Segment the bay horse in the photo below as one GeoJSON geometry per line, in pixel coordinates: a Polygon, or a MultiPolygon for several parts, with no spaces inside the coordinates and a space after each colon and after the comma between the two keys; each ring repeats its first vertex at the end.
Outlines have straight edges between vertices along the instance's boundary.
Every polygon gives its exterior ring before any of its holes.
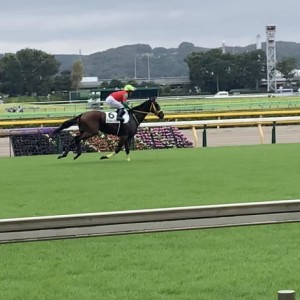
{"type": "Polygon", "coordinates": [[[79,133],[63,151],[57,158],[60,159],[66,157],[72,148],[76,147],[74,153],[75,153],[74,160],[78,158],[82,153],[80,142],[98,134],[100,130],[102,133],[114,135],[119,137],[118,143],[113,153],[100,157],[100,159],[108,159],[119,153],[123,146],[125,146],[125,151],[127,156],[127,160],[130,161],[130,154],[129,143],[130,139],[134,137],[140,124],[142,123],[148,113],[153,113],[160,119],[164,119],[164,114],[156,100],[156,97],[151,97],[146,101],[132,108],[128,111],[129,117],[129,121],[123,124],[119,122],[111,123],[107,123],[107,113],[100,111],[89,111],[76,116],[64,122],[50,134],[52,137],[58,134],[63,130],[68,128],[74,125],[78,125],[79,133]]]}

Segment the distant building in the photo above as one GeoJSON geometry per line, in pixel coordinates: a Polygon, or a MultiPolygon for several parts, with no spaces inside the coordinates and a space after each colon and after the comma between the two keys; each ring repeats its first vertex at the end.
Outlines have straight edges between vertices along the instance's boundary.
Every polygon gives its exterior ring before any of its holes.
{"type": "Polygon", "coordinates": [[[82,89],[91,89],[100,87],[101,83],[100,81],[99,83],[98,77],[83,77],[80,83],[79,84],[79,88],[82,89]]]}
{"type": "MultiPolygon", "coordinates": [[[[279,88],[281,86],[285,86],[286,84],[286,80],[278,70],[277,69],[275,73],[276,79],[276,86],[275,90],[279,88]]],[[[299,86],[300,82],[300,70],[296,69],[292,72],[294,72],[294,77],[291,81],[291,85],[294,86],[299,86]]],[[[262,87],[267,85],[267,79],[262,79],[261,82],[262,87]]]]}
{"type": "MultiPolygon", "coordinates": [[[[190,81],[189,76],[183,76],[181,77],[165,77],[151,78],[151,82],[156,84],[159,86],[168,85],[172,86],[173,85],[185,85],[190,84],[190,81]]],[[[109,82],[113,79],[104,79],[98,80],[98,77],[83,77],[79,85],[80,90],[81,89],[96,89],[100,88],[101,84],[104,82],[109,82]]],[[[132,80],[139,84],[150,81],[147,79],[149,78],[138,78],[136,79],[126,79],[126,81],[130,81],[132,80]]],[[[124,79],[120,79],[121,81],[125,81],[124,79]]]]}

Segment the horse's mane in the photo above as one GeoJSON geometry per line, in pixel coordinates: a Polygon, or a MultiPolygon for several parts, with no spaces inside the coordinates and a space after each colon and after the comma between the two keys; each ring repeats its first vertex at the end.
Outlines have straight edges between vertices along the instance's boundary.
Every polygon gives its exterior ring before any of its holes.
{"type": "Polygon", "coordinates": [[[131,110],[142,110],[142,111],[146,109],[149,104],[150,106],[150,99],[147,100],[138,105],[131,108],[131,110]]]}

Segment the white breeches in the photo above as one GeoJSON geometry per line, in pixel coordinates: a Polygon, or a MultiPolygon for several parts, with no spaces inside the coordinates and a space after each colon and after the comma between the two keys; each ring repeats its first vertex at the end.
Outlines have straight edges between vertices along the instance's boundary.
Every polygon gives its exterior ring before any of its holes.
{"type": "Polygon", "coordinates": [[[119,109],[120,108],[124,108],[124,105],[123,107],[122,103],[119,102],[112,97],[113,96],[108,96],[105,101],[111,108],[119,109]]]}

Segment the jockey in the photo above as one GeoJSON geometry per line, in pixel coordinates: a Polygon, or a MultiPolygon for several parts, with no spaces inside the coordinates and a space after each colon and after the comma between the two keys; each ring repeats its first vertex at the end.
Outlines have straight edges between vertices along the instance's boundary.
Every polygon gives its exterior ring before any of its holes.
{"type": "Polygon", "coordinates": [[[112,108],[116,108],[117,110],[117,120],[123,122],[124,120],[122,116],[125,114],[125,108],[129,109],[128,103],[127,102],[128,98],[136,89],[135,87],[129,84],[125,85],[124,89],[119,91],[116,91],[112,93],[106,98],[105,102],[112,108]]]}

